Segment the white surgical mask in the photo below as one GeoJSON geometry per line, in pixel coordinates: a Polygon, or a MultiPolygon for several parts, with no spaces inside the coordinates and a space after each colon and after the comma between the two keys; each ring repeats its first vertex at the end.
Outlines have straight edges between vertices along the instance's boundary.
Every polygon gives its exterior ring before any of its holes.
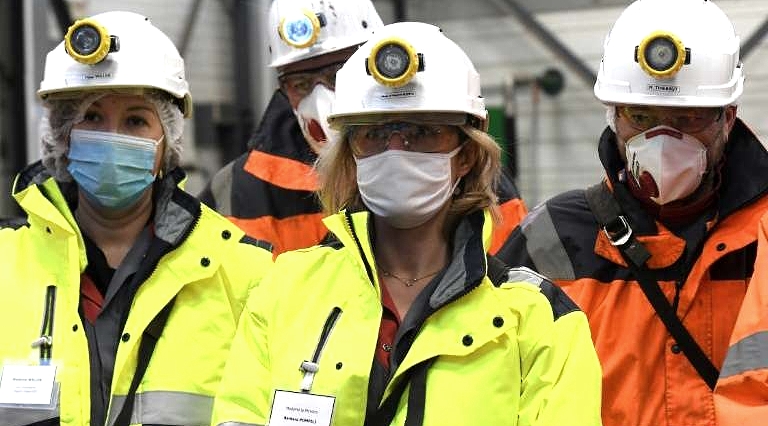
{"type": "Polygon", "coordinates": [[[409,229],[419,226],[434,216],[450,198],[459,181],[451,185],[451,159],[463,148],[460,146],[448,153],[427,153],[399,150],[388,150],[379,154],[355,160],[357,165],[357,181],[363,202],[373,214],[381,217],[394,227],[402,229],[409,229]]]}
{"type": "Polygon", "coordinates": [[[693,193],[699,186],[706,171],[707,163],[707,149],[698,139],[668,126],[657,126],[629,139],[626,144],[627,166],[635,185],[654,202],[659,205],[663,205],[673,201],[682,199],[693,193]]]}
{"type": "Polygon", "coordinates": [[[300,101],[294,113],[298,119],[303,135],[312,149],[318,154],[325,148],[327,141],[337,140],[338,132],[330,128],[327,120],[331,110],[331,105],[335,96],[334,92],[322,84],[316,84],[311,92],[300,101]]]}

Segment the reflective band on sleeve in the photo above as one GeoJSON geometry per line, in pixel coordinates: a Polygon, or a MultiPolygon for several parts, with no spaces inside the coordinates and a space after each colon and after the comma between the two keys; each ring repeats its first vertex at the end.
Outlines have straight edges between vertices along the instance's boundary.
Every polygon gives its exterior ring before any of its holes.
{"type": "Polygon", "coordinates": [[[520,226],[526,238],[526,248],[535,265],[537,271],[550,279],[572,280],[575,276],[571,262],[555,228],[553,221],[545,205],[532,211],[520,226]]]}
{"type": "Polygon", "coordinates": [[[536,273],[528,268],[522,267],[518,267],[514,268],[510,268],[508,272],[507,282],[524,282],[540,287],[543,281],[544,281],[544,277],[536,273]]]}
{"type": "Polygon", "coordinates": [[[59,416],[59,412],[58,408],[54,409],[27,409],[4,407],[0,407],[0,424],[5,425],[27,425],[54,419],[59,416]]]}
{"type": "MultiPolygon", "coordinates": [[[[137,394],[135,399],[133,412],[131,416],[131,423],[148,424],[174,424],[197,425],[209,425],[212,414],[213,397],[181,392],[159,391],[152,391],[137,394]]],[[[115,418],[125,401],[125,396],[114,396],[110,405],[108,426],[114,425],[115,418]]]]}
{"type": "Polygon", "coordinates": [[[250,423],[232,422],[223,422],[225,423],[220,423],[215,426],[266,426],[266,425],[250,423]]]}
{"type": "Polygon", "coordinates": [[[762,331],[746,337],[730,347],[721,370],[720,378],[724,378],[741,374],[749,371],[768,368],[768,331],[762,331]]]}
{"type": "Polygon", "coordinates": [[[518,267],[509,269],[507,282],[523,282],[534,285],[540,288],[541,293],[546,297],[552,307],[553,319],[556,320],[567,314],[580,310],[576,304],[564,293],[564,291],[540,274],[525,267],[518,267]]]}

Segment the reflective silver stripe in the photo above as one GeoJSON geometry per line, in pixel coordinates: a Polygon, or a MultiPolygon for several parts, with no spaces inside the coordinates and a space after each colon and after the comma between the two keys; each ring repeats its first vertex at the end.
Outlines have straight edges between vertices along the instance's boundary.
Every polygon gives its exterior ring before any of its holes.
{"type": "Polygon", "coordinates": [[[510,268],[508,272],[507,282],[524,282],[540,287],[545,278],[539,274],[525,267],[517,267],[515,268],[510,268]]]}
{"type": "Polygon", "coordinates": [[[551,279],[574,279],[575,275],[571,262],[563,245],[557,233],[553,222],[545,204],[531,211],[521,225],[521,230],[526,238],[526,248],[538,272],[551,279]]]}
{"type": "Polygon", "coordinates": [[[54,409],[27,409],[4,407],[0,407],[0,423],[4,426],[18,426],[27,425],[55,418],[59,416],[59,412],[58,407],[54,409]]]}
{"type": "Polygon", "coordinates": [[[223,422],[225,423],[220,423],[216,426],[264,426],[266,425],[250,423],[232,422],[223,422]]]}
{"type": "Polygon", "coordinates": [[[720,374],[720,378],[724,378],[741,374],[749,371],[761,369],[768,369],[768,331],[762,331],[746,337],[730,347],[727,354],[720,374]]]}
{"type": "Polygon", "coordinates": [[[226,165],[218,172],[214,176],[210,184],[210,191],[215,204],[215,210],[225,216],[232,216],[231,196],[234,176],[233,177],[234,160],[226,165]]]}
{"type": "MultiPolygon", "coordinates": [[[[159,391],[153,391],[136,394],[133,410],[131,417],[131,423],[148,424],[181,424],[191,426],[196,425],[209,426],[212,413],[213,397],[181,392],[159,391]]],[[[114,425],[117,415],[125,402],[125,396],[113,396],[110,406],[108,425],[114,425]]]]}

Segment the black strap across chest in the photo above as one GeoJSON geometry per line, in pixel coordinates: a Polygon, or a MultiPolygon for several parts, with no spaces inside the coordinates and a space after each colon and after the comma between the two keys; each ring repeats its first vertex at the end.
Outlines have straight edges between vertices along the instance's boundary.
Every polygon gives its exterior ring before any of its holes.
{"type": "Polygon", "coordinates": [[[157,342],[162,333],[168,318],[175,302],[175,297],[156,315],[144,331],[142,335],[142,339],[139,345],[139,349],[136,369],[134,375],[124,402],[118,414],[114,423],[115,426],[126,426],[130,425],[133,408],[137,389],[145,373],[157,342]]]}
{"type": "Polygon", "coordinates": [[[599,225],[612,244],[618,248],[635,276],[643,292],[672,337],[701,377],[712,390],[715,386],[719,375],[718,370],[704,352],[684,325],[662,291],[658,283],[652,276],[645,264],[650,257],[650,253],[636,238],[626,218],[622,213],[620,206],[604,182],[587,189],[585,194],[587,202],[599,225]]]}

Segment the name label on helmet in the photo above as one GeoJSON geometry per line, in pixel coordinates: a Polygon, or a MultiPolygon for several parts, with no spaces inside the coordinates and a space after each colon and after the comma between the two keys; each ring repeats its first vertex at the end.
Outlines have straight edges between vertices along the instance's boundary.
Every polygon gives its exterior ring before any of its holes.
{"type": "Polygon", "coordinates": [[[419,95],[416,87],[413,83],[409,83],[404,86],[397,88],[393,88],[385,86],[377,86],[371,89],[372,91],[370,98],[370,107],[389,109],[400,107],[404,107],[408,105],[413,105],[414,99],[418,99],[419,95]]]}
{"type": "Polygon", "coordinates": [[[647,88],[649,93],[659,95],[675,95],[679,94],[680,90],[680,86],[669,85],[665,85],[652,83],[653,84],[648,84],[647,88]]]}
{"type": "Polygon", "coordinates": [[[80,83],[84,81],[97,80],[109,80],[114,78],[114,73],[110,71],[94,71],[90,72],[81,72],[69,73],[65,75],[65,80],[67,84],[74,83],[80,83]]]}
{"type": "Polygon", "coordinates": [[[415,91],[395,91],[397,92],[393,92],[380,95],[382,99],[390,99],[394,98],[411,97],[416,96],[416,95],[415,91]]]}

